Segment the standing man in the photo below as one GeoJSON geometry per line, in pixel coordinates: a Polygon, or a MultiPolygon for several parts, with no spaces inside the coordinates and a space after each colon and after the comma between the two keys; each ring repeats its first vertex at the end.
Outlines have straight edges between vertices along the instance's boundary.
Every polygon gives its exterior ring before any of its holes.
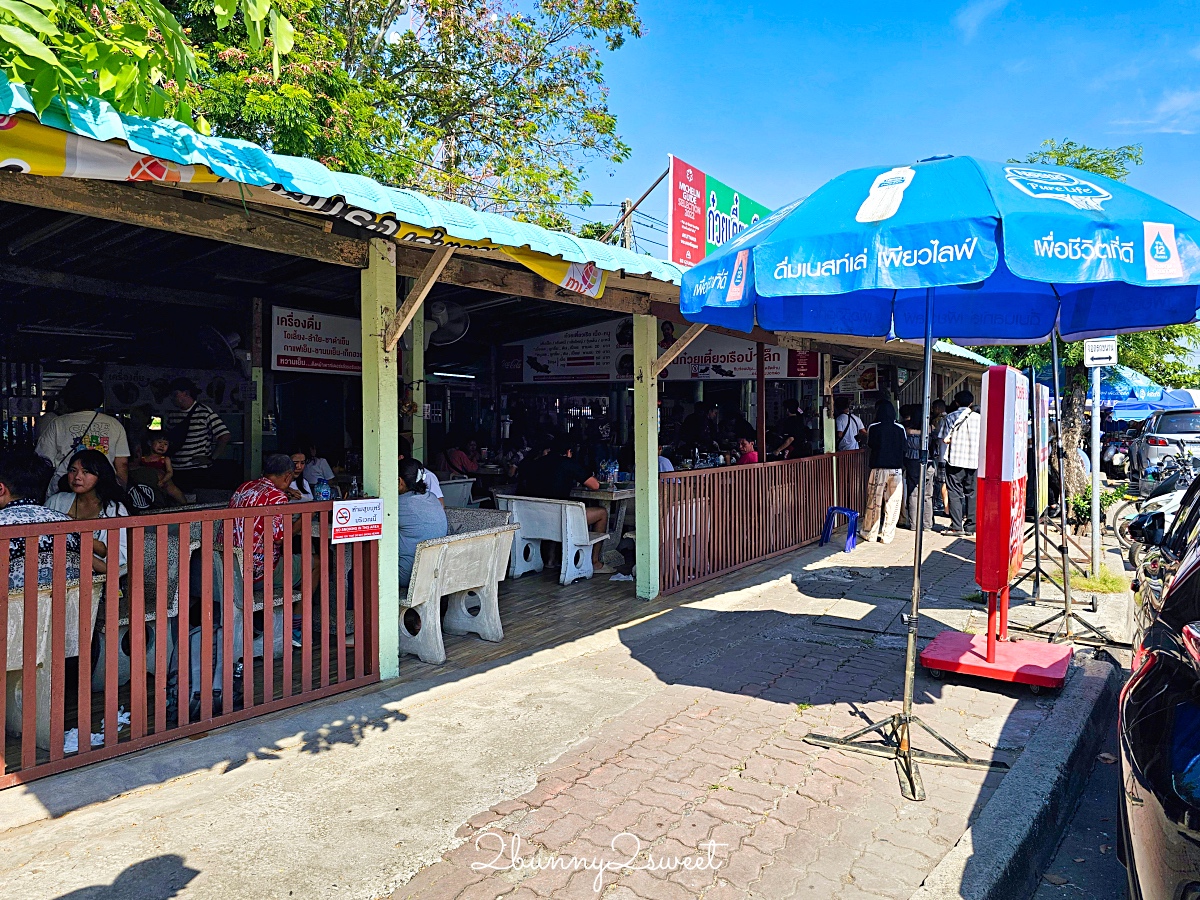
{"type": "Polygon", "coordinates": [[[175,379],[169,386],[171,399],[179,411],[167,415],[166,433],[170,442],[175,484],[186,493],[194,493],[199,488],[212,487],[212,471],[214,460],[219,456],[231,439],[231,434],[220,417],[208,405],[198,402],[199,390],[191,380],[183,377],[175,379]]]}
{"type": "Polygon", "coordinates": [[[955,395],[956,410],[945,417],[939,432],[939,440],[948,447],[946,462],[946,480],[949,492],[951,527],[948,533],[955,536],[973,535],[975,528],[976,488],[980,435],[980,415],[971,408],[975,398],[970,391],[964,390],[955,395]]]}
{"type": "Polygon", "coordinates": [[[929,460],[935,464],[934,492],[941,505],[940,511],[948,515],[949,511],[948,491],[946,480],[946,457],[949,449],[938,437],[947,414],[945,401],[937,399],[932,402],[931,411],[929,441],[929,460]]]}
{"type": "Polygon", "coordinates": [[[859,449],[859,434],[865,429],[861,418],[850,410],[850,397],[838,397],[835,403],[835,412],[836,450],[842,451],[859,449]]]}
{"type": "Polygon", "coordinates": [[[79,449],[96,449],[108,458],[122,484],[127,482],[130,451],[124,427],[120,421],[100,411],[104,401],[104,389],[101,381],[95,374],[79,373],[68,379],[61,393],[61,400],[68,412],[48,422],[40,433],[35,450],[37,454],[47,460],[54,469],[48,488],[48,494],[59,492],[59,481],[66,472],[70,459],[79,449]]]}

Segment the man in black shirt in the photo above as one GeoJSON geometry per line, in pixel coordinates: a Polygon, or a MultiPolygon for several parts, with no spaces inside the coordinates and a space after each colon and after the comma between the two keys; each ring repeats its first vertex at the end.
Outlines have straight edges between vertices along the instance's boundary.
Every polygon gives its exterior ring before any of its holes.
{"type": "MultiPolygon", "coordinates": [[[[570,492],[578,486],[588,490],[598,490],[600,486],[598,480],[573,458],[574,446],[569,438],[559,436],[552,445],[549,454],[537,461],[536,469],[530,472],[527,484],[529,496],[561,500],[571,500],[570,492]]],[[[608,526],[608,511],[602,507],[585,507],[589,532],[606,533],[608,526]]],[[[593,565],[595,574],[611,574],[617,570],[600,562],[602,543],[592,545],[593,565]]]]}
{"type": "Polygon", "coordinates": [[[786,458],[793,459],[809,455],[812,441],[811,431],[800,414],[798,401],[791,399],[784,403],[784,408],[788,415],[776,426],[778,431],[783,440],[776,451],[776,455],[787,454],[786,458]]]}

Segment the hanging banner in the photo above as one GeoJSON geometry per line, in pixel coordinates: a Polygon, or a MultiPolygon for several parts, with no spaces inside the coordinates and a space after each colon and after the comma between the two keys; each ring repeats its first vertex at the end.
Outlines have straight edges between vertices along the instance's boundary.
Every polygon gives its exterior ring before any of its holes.
{"type": "MultiPolygon", "coordinates": [[[[505,345],[501,349],[502,380],[506,382],[557,383],[612,381],[631,381],[633,377],[633,325],[630,317],[505,345]]],[[[757,370],[756,343],[706,330],[666,367],[659,377],[663,380],[734,380],[755,379],[757,370]]],[[[775,380],[819,377],[819,354],[765,345],[764,350],[765,377],[775,380]]],[[[678,336],[675,324],[664,320],[660,325],[659,352],[671,346],[678,336]]]]}
{"type": "Polygon", "coordinates": [[[158,416],[178,411],[171,398],[170,384],[175,378],[184,377],[190,379],[202,392],[196,399],[219,413],[242,413],[248,401],[253,399],[254,385],[238,372],[131,365],[108,364],[104,366],[102,378],[105,390],[105,409],[124,412],[141,409],[158,416]]]}
{"type": "Polygon", "coordinates": [[[729,186],[674,156],[670,156],[668,182],[668,254],[671,261],[683,267],[695,266],[706,255],[770,213],[770,209],[746,197],[729,186]]]}
{"type": "Polygon", "coordinates": [[[350,375],[361,375],[362,367],[361,320],[353,318],[272,306],[271,358],[273,370],[350,375]]]}

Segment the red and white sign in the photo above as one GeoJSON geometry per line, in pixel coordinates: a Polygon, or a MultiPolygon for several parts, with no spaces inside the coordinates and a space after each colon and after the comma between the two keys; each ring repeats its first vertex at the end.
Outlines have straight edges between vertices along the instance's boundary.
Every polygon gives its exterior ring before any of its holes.
{"type": "Polygon", "coordinates": [[[983,375],[979,461],[977,476],[977,528],[976,581],[984,592],[1001,591],[1009,585],[1018,572],[1023,561],[1029,413],[1029,380],[1019,370],[1005,366],[992,366],[983,375]]]}
{"type": "Polygon", "coordinates": [[[669,188],[670,204],[668,212],[668,252],[670,261],[685,267],[691,267],[700,262],[707,253],[705,207],[706,176],[703,171],[671,155],[669,169],[669,188]]]}
{"type": "Polygon", "coordinates": [[[332,543],[337,544],[381,539],[384,517],[383,499],[363,499],[361,500],[335,501],[333,505],[332,534],[332,543]]]}

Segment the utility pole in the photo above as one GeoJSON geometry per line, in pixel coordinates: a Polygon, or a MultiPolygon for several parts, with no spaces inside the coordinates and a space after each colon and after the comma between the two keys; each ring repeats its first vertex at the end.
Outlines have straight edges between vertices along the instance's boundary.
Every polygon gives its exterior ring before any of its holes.
{"type": "Polygon", "coordinates": [[[632,212],[633,204],[631,199],[627,198],[621,203],[621,246],[629,250],[634,250],[634,238],[632,212]]]}

